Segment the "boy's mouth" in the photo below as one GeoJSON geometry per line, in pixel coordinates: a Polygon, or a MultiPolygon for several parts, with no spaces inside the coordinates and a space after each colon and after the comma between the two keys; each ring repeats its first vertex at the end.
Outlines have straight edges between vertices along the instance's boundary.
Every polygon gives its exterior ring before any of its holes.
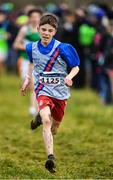
{"type": "Polygon", "coordinates": [[[48,37],[43,37],[43,39],[48,40],[50,38],[48,37]]]}

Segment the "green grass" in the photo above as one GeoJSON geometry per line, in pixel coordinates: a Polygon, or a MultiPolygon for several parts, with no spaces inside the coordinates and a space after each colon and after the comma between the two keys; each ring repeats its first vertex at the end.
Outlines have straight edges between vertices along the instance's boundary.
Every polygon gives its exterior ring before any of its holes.
{"type": "Polygon", "coordinates": [[[25,97],[21,97],[19,93],[20,83],[19,78],[13,75],[7,75],[7,76],[0,78],[0,179],[68,179],[84,179],[88,178],[92,179],[113,179],[113,106],[105,106],[100,103],[97,95],[89,90],[72,90],[72,96],[68,102],[68,105],[64,119],[58,133],[54,139],[54,149],[56,157],[57,165],[57,171],[54,175],[45,170],[44,165],[46,159],[46,155],[42,138],[42,132],[41,134],[42,127],[34,131],[30,130],[29,126],[31,119],[28,114],[29,100],[29,93],[25,97]]]}

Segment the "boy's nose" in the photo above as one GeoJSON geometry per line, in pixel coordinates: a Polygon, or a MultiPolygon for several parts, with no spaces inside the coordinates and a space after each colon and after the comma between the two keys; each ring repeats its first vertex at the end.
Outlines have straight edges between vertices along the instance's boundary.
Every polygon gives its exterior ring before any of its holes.
{"type": "Polygon", "coordinates": [[[45,31],[45,35],[48,35],[48,31],[45,31]]]}

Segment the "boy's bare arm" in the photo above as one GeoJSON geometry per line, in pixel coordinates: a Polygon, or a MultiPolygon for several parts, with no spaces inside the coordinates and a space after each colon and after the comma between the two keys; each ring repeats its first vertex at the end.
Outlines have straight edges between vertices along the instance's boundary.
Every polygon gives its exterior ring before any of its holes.
{"type": "Polygon", "coordinates": [[[19,32],[14,42],[13,47],[14,49],[19,50],[25,50],[24,43],[23,43],[25,36],[25,31],[23,27],[22,27],[19,32]]]}
{"type": "Polygon", "coordinates": [[[29,61],[28,70],[26,76],[21,88],[21,95],[25,95],[25,94],[30,83],[33,69],[33,63],[30,63],[29,61]]]}
{"type": "Polygon", "coordinates": [[[72,86],[73,82],[72,79],[77,75],[79,71],[79,67],[77,66],[75,67],[73,67],[70,72],[65,78],[64,80],[66,85],[68,86],[72,86]]]}

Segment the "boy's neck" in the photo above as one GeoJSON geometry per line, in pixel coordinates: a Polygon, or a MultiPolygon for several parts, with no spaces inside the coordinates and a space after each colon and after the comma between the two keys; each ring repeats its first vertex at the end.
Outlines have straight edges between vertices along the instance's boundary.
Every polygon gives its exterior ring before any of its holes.
{"type": "Polygon", "coordinates": [[[52,40],[53,39],[49,40],[51,41],[45,42],[42,40],[41,39],[41,43],[43,46],[47,46],[52,40]]]}

